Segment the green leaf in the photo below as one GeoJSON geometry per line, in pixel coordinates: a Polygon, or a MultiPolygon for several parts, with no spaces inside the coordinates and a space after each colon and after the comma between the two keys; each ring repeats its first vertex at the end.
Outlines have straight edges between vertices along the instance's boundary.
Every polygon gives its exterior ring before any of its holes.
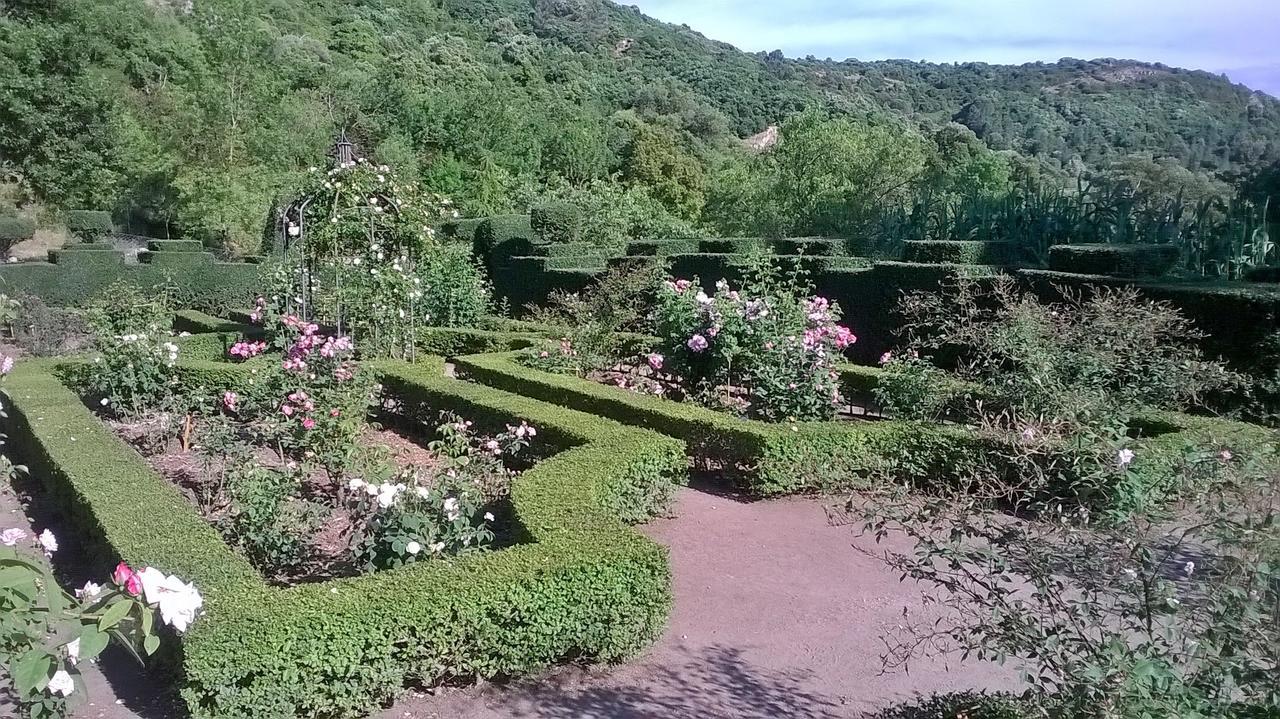
{"type": "Polygon", "coordinates": [[[132,605],[132,601],[122,600],[109,606],[102,616],[98,621],[98,629],[105,632],[120,622],[128,613],[132,605]]]}
{"type": "Polygon", "coordinates": [[[12,681],[14,687],[20,695],[32,693],[46,685],[52,674],[55,658],[43,649],[34,649],[20,656],[14,663],[12,669],[12,681]]]}
{"type": "Polygon", "coordinates": [[[145,637],[143,644],[144,650],[147,655],[152,655],[159,648],[160,640],[158,636],[154,634],[150,634],[145,637]]]}
{"type": "Polygon", "coordinates": [[[80,637],[79,657],[81,661],[88,661],[97,657],[109,643],[109,635],[99,630],[93,625],[84,625],[80,637]]]}

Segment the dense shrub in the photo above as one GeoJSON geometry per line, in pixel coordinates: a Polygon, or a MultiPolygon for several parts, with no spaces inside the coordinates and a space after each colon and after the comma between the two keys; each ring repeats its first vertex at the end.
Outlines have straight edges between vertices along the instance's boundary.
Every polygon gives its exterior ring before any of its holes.
{"type": "Polygon", "coordinates": [[[901,351],[886,356],[886,379],[875,389],[880,402],[892,412],[935,419],[945,410],[957,411],[978,425],[979,433],[1004,449],[1011,466],[1014,500],[1023,502],[1045,492],[1068,495],[1087,503],[1127,513],[1158,503],[1179,489],[1165,464],[1133,460],[1131,419],[1148,409],[1180,409],[1200,400],[1208,393],[1239,381],[1219,363],[1204,360],[1194,343],[1197,333],[1191,323],[1169,305],[1139,299],[1134,290],[1098,290],[1086,299],[1071,295],[1060,303],[1043,304],[1005,277],[981,285],[971,282],[951,283],[944,291],[907,295],[900,304],[907,342],[901,351]],[[950,364],[968,387],[944,377],[936,363],[950,364]]]}
{"type": "Polygon", "coordinates": [[[448,244],[439,247],[419,258],[417,270],[423,293],[420,306],[424,316],[424,323],[435,326],[454,327],[475,327],[492,308],[492,288],[471,254],[470,249],[464,246],[448,244]]]}
{"type": "Polygon", "coordinates": [[[104,211],[88,210],[72,210],[68,212],[66,221],[69,231],[83,242],[92,243],[114,231],[114,226],[110,214],[104,211]]]}
{"type": "Polygon", "coordinates": [[[34,222],[25,218],[0,216],[0,259],[7,258],[14,245],[32,238],[36,228],[34,222]]]}
{"type": "Polygon", "coordinates": [[[554,244],[579,242],[583,237],[583,229],[584,221],[581,209],[569,201],[562,200],[547,202],[533,207],[530,211],[530,221],[533,231],[541,241],[554,244]]]}

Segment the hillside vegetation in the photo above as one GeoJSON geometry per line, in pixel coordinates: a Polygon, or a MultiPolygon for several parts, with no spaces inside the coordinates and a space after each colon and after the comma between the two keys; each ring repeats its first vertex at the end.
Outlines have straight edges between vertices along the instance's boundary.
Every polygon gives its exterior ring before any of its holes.
{"type": "Polygon", "coordinates": [[[1010,66],[786,59],[778,53],[750,54],[602,0],[0,0],[0,168],[32,198],[55,208],[104,207],[139,232],[183,234],[241,251],[255,248],[273,199],[289,189],[344,128],[364,152],[455,198],[469,216],[521,211],[549,196],[617,215],[616,231],[625,234],[856,232],[878,223],[885,208],[907,213],[924,198],[950,203],[1074,189],[1081,176],[1156,190],[1160,202],[1222,202],[1280,156],[1280,102],[1208,73],[1110,59],[1010,66]],[[782,125],[778,149],[758,157],[743,140],[773,125],[782,125]]]}

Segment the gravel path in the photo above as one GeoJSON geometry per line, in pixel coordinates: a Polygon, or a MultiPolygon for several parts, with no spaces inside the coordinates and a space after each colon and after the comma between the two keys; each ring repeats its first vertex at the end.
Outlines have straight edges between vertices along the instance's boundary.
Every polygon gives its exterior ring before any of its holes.
{"type": "Polygon", "coordinates": [[[976,688],[1012,688],[1012,673],[992,665],[971,664],[949,670],[940,662],[914,663],[911,674],[881,674],[881,635],[897,626],[905,606],[919,619],[924,611],[919,592],[876,558],[854,548],[880,553],[873,540],[848,527],[830,526],[821,501],[802,498],[748,503],[692,489],[681,491],[674,518],[651,522],[642,531],[671,549],[676,601],[668,632],[642,657],[619,667],[592,670],[566,667],[538,679],[504,687],[491,685],[403,699],[378,719],[763,719],[775,717],[849,718],[922,695],[976,688]]]}

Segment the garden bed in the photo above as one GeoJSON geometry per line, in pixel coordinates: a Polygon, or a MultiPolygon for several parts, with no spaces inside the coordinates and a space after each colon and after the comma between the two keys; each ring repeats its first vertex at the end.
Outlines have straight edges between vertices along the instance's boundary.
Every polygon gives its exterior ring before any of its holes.
{"type": "MultiPolygon", "coordinates": [[[[376,371],[389,393],[436,408],[455,410],[488,427],[522,418],[538,425],[542,439],[561,450],[528,470],[513,483],[510,503],[528,542],[502,550],[415,564],[372,574],[289,587],[272,587],[205,522],[185,498],[84,406],[43,361],[23,363],[9,380],[9,446],[83,530],[99,566],[105,569],[119,560],[176,573],[195,583],[205,596],[206,613],[182,639],[182,693],[195,717],[362,716],[409,685],[431,685],[454,678],[502,676],[534,671],[566,656],[612,661],[638,651],[661,631],[671,599],[665,550],[624,526],[664,507],[686,467],[680,442],[591,416],[441,376],[440,361],[378,364],[376,371]]],[[[179,364],[185,378],[198,377],[209,386],[240,381],[244,368],[220,363],[192,361],[179,364]]]]}
{"type": "MultiPolygon", "coordinates": [[[[281,514],[292,519],[289,528],[296,536],[286,537],[296,555],[295,564],[266,563],[254,553],[248,558],[272,585],[291,585],[362,573],[355,550],[361,527],[377,509],[372,492],[379,485],[362,483],[355,489],[317,465],[299,469],[296,463],[261,443],[253,445],[252,456],[229,459],[217,449],[201,445],[211,429],[206,417],[155,413],[129,420],[113,418],[101,407],[87,402],[114,433],[142,455],[150,468],[175,486],[212,526],[219,527],[227,541],[235,543],[237,517],[225,484],[235,469],[227,465],[246,460],[268,472],[292,477],[298,486],[285,501],[281,514]]],[[[442,492],[442,479],[453,470],[450,458],[431,448],[425,431],[427,423],[419,418],[384,412],[379,423],[368,424],[358,437],[359,446],[398,476],[411,475],[425,494],[442,492]]],[[[482,527],[489,548],[502,548],[518,543],[523,534],[510,509],[510,488],[519,471],[532,465],[538,446],[518,457],[504,457],[501,466],[495,461],[484,477],[476,477],[483,504],[476,510],[486,515],[482,527]]],[[[424,557],[433,554],[432,547],[418,547],[424,557]]],[[[478,438],[470,441],[484,443],[497,440],[478,438]]],[[[443,545],[433,553],[446,552],[443,545]]]]}

